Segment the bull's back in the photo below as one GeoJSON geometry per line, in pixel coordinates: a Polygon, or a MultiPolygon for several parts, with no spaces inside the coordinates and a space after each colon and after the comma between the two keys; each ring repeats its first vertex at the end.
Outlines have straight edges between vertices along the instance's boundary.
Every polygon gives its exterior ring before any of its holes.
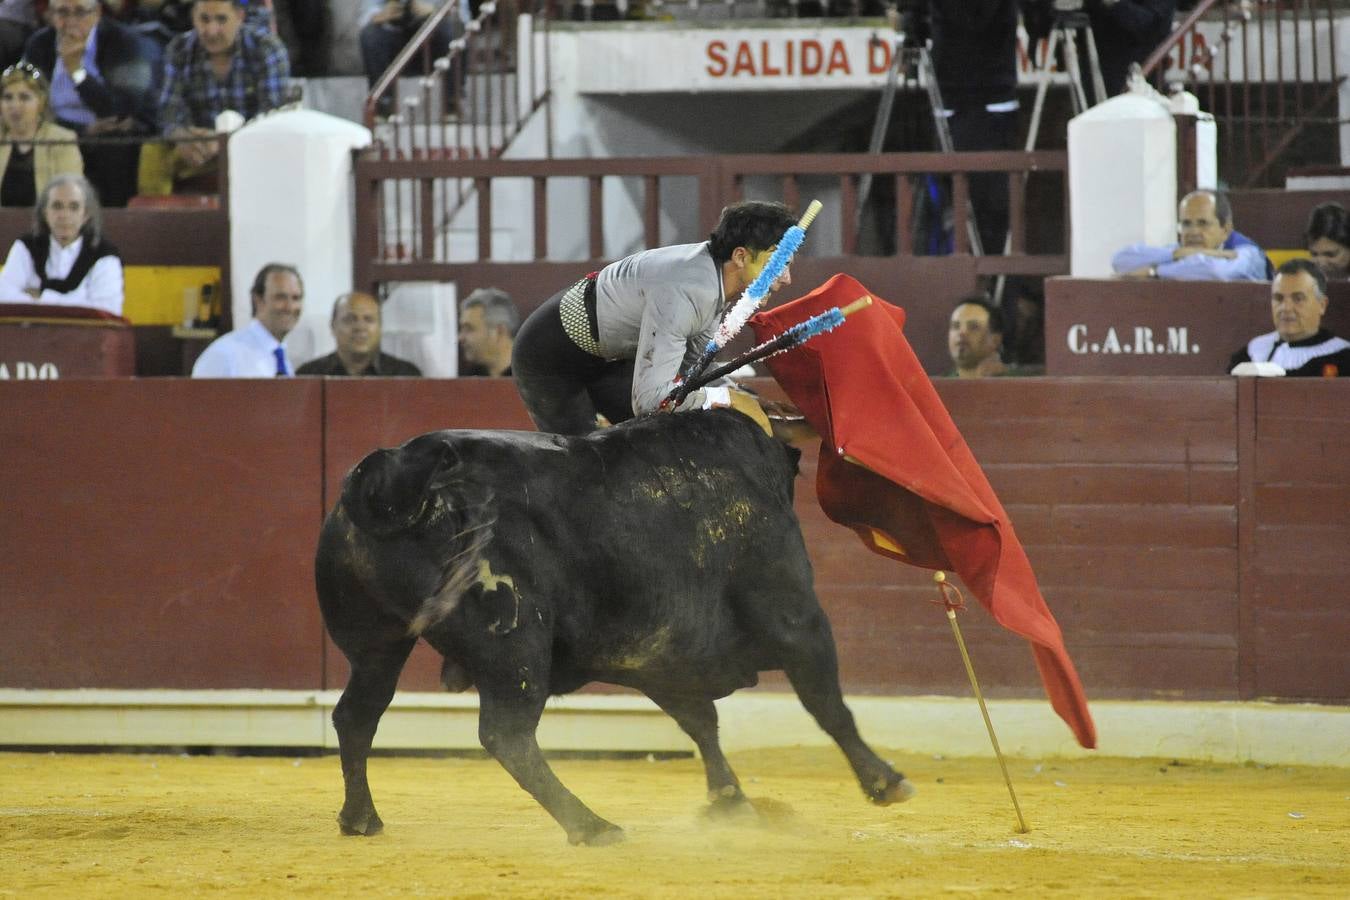
{"type": "Polygon", "coordinates": [[[561,651],[590,673],[615,663],[623,667],[684,663],[727,655],[746,641],[746,611],[770,593],[786,608],[814,604],[809,567],[791,501],[795,462],[786,449],[736,412],[718,412],[652,416],[578,439],[528,432],[452,430],[424,434],[398,448],[373,452],[349,473],[340,501],[325,522],[316,565],[327,570],[331,599],[324,612],[368,604],[410,623],[419,615],[420,605],[446,583],[448,562],[458,553],[457,535],[489,534],[479,557],[465,557],[463,577],[486,586],[508,583],[549,622],[561,651]]]}
{"type": "MultiPolygon", "coordinates": [[[[465,456],[496,488],[494,537],[485,552],[493,578],[504,577],[552,610],[559,649],[591,677],[623,682],[644,671],[677,667],[724,682],[729,677],[717,667],[730,657],[751,660],[753,607],[774,604],[786,609],[815,606],[809,567],[791,501],[795,459],[738,413],[659,415],[589,436],[539,454],[530,442],[500,444],[468,434],[465,456]]],[[[747,682],[739,667],[726,691],[747,682]]]]}

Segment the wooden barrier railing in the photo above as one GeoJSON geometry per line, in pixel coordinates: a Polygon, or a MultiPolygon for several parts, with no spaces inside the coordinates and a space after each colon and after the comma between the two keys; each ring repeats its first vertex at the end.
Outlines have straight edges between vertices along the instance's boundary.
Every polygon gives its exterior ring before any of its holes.
{"type": "MultiPolygon", "coordinates": [[[[0,633],[0,688],[335,688],[346,680],[341,654],[326,644],[314,595],[313,556],[320,523],[349,468],[371,450],[441,427],[529,427],[513,385],[506,379],[263,379],[257,380],[117,380],[0,383],[0,447],[7,449],[0,484],[6,514],[0,518],[0,591],[6,622],[0,633]]],[[[1350,379],[1155,378],[941,379],[938,392],[1003,502],[1092,699],[1289,699],[1350,703],[1350,669],[1342,660],[1350,633],[1350,512],[1350,379]]],[[[946,622],[934,605],[930,574],[869,553],[850,530],[827,521],[815,498],[816,447],[803,454],[795,499],[820,596],[838,641],[845,690],[873,694],[969,694],[946,622]]],[[[998,697],[1043,695],[1028,647],[977,608],[962,622],[987,692],[998,697]]],[[[404,673],[403,689],[438,690],[439,659],[424,646],[404,673]]]]}
{"type": "Polygon", "coordinates": [[[823,241],[844,257],[859,256],[858,183],[864,176],[892,182],[894,198],[877,218],[894,223],[883,239],[889,256],[919,256],[913,232],[918,180],[930,177],[951,179],[951,232],[955,255],[969,255],[966,202],[971,172],[1009,172],[1011,253],[976,258],[978,275],[1049,275],[1067,273],[1067,214],[1056,208],[1057,233],[1029,241],[1028,189],[1024,173],[1049,178],[1046,193],[1062,204],[1067,196],[1067,155],[1061,151],[1030,152],[753,155],[531,160],[385,160],[376,152],[361,153],[356,163],[357,207],[356,283],[373,288],[384,282],[408,280],[456,280],[465,290],[494,280],[523,265],[564,263],[549,246],[551,197],[562,180],[584,180],[584,199],[572,207],[573,228],[586,235],[583,250],[569,258],[571,262],[605,263],[607,245],[634,249],[704,239],[724,205],[751,194],[759,199],[780,199],[794,207],[805,203],[803,181],[822,187],[838,209],[815,224],[813,237],[833,228],[823,241]],[[493,253],[494,195],[503,181],[529,182],[531,194],[524,231],[533,247],[504,260],[493,253]],[[692,180],[695,212],[670,233],[671,208],[661,197],[677,179],[692,180]],[[619,188],[635,197],[637,223],[630,234],[614,233],[625,225],[606,219],[606,200],[619,188]],[[452,231],[466,237],[467,255],[451,252],[452,231]],[[1048,245],[1028,253],[1033,242],[1048,245]],[[470,196],[469,208],[456,215],[470,196]]]}

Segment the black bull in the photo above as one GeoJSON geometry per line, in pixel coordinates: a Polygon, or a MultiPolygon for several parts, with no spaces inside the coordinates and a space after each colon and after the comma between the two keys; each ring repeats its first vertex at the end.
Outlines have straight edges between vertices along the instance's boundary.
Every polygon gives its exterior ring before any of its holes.
{"type": "Polygon", "coordinates": [[[346,792],[339,820],[343,833],[375,834],[383,828],[369,792],[365,767],[378,722],[391,700],[402,668],[419,635],[444,657],[443,681],[454,690],[476,685],[480,698],[479,735],[484,748],[562,825],[573,843],[603,843],[619,838],[622,830],[593,813],[556,779],[534,737],[546,700],[595,681],[627,686],[646,694],[695,741],[704,763],[713,808],[732,808],[747,801],[718,744],[715,699],[756,683],[759,671],[783,669],[804,706],[844,752],[868,798],[881,805],[909,798],[914,788],[864,743],[841,696],[832,632],[813,589],[811,567],[792,504],[798,453],[734,411],[651,416],[581,438],[510,431],[440,431],[370,454],[351,471],[321,533],[316,560],[317,591],[326,627],[351,664],[351,677],[334,712],[346,792]]]}

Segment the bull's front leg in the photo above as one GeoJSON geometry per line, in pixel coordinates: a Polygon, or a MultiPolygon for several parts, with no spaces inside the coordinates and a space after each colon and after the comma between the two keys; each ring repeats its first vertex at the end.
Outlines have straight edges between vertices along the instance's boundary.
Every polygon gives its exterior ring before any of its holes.
{"type": "Polygon", "coordinates": [[[916,794],[913,784],[878,756],[861,738],[852,714],[844,702],[838,676],[837,656],[831,630],[823,612],[816,610],[785,644],[784,670],[803,705],[819,724],[836,742],[848,760],[864,792],[873,803],[884,805],[906,801],[916,794]]]}
{"type": "Polygon", "coordinates": [[[564,828],[571,844],[605,845],[622,840],[623,830],[595,814],[562,784],[544,758],[536,739],[536,730],[547,695],[524,682],[502,686],[479,686],[480,697],[479,737],[484,747],[529,794],[564,828]]]}

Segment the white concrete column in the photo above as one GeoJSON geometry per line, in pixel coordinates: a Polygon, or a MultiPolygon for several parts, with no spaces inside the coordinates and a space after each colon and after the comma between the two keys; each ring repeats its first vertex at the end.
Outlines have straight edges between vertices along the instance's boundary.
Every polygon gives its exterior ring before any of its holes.
{"type": "Polygon", "coordinates": [[[1176,240],[1176,127],[1168,107],[1149,96],[1122,94],[1097,105],[1069,121],[1068,138],[1071,232],[1071,274],[1076,277],[1107,277],[1112,274],[1110,259],[1115,250],[1137,241],[1163,245],[1176,240]]]}
{"type": "Polygon", "coordinates": [[[300,323],[287,341],[293,363],[299,364],[334,349],[329,324],[332,303],[339,294],[351,290],[354,204],[351,150],[370,144],[370,131],[351,122],[311,110],[291,110],[256,118],[232,135],[229,145],[229,183],[232,307],[236,327],[247,322],[252,315],[249,290],[257,270],[270,261],[295,264],[304,279],[306,298],[300,323]]]}

